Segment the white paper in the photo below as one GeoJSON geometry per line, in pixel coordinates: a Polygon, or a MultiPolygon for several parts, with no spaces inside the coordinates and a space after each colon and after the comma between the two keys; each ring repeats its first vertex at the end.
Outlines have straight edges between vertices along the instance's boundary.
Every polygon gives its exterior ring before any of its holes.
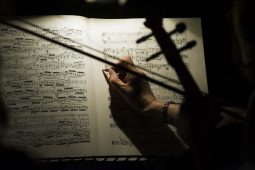
{"type": "MultiPolygon", "coordinates": [[[[186,150],[185,146],[172,129],[165,125],[144,119],[141,114],[133,110],[117,96],[110,97],[108,85],[101,70],[109,66],[92,59],[85,55],[79,54],[42,39],[0,24],[1,73],[1,86],[3,99],[8,109],[10,124],[5,140],[12,147],[33,153],[37,158],[118,155],[135,155],[182,156],[186,150]],[[126,118],[125,125],[128,129],[123,132],[123,127],[120,128],[113,118],[113,111],[126,118]],[[121,107],[113,109],[114,104],[121,107]]],[[[26,22],[39,26],[37,28],[21,21],[15,21],[14,23],[31,30],[102,58],[116,62],[116,60],[106,57],[103,53],[110,54],[118,58],[124,55],[131,55],[135,64],[178,81],[175,72],[166,62],[162,54],[158,59],[148,63],[144,59],[161,50],[153,37],[140,44],[135,44],[137,39],[150,33],[150,30],[143,25],[144,19],[89,19],[77,16],[43,16],[39,17],[23,18],[26,22]],[[65,38],[46,32],[50,31],[65,37],[65,38]],[[45,28],[44,32],[39,27],[45,28]]],[[[199,18],[164,19],[164,28],[168,31],[173,30],[176,24],[182,21],[187,25],[187,30],[182,34],[177,34],[170,36],[179,48],[192,40],[196,40],[197,44],[193,49],[180,53],[201,90],[207,92],[207,85],[202,36],[201,23],[199,18]]],[[[165,101],[172,100],[176,102],[182,102],[182,96],[151,83],[152,89],[158,99],[165,101]]],[[[182,85],[172,82],[164,81],[170,85],[182,89],[182,85]]],[[[156,77],[146,72],[147,76],[156,77]]]]}

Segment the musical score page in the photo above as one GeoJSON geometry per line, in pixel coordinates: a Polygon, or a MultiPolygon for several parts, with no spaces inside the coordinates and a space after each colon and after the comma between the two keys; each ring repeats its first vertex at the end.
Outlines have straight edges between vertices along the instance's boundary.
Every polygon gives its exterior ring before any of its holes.
{"type": "MultiPolygon", "coordinates": [[[[9,125],[5,141],[13,148],[33,153],[37,157],[63,157],[93,155],[97,154],[96,128],[97,124],[96,119],[93,85],[93,71],[89,60],[86,56],[82,55],[43,39],[29,34],[5,25],[0,25],[1,73],[1,93],[6,106],[9,119],[9,125]]],[[[82,49],[83,47],[69,41],[71,39],[84,44],[88,44],[88,26],[85,18],[76,16],[44,16],[38,17],[23,18],[21,21],[13,21],[12,23],[26,28],[37,33],[51,38],[77,48],[82,49]],[[62,38],[56,35],[64,36],[66,38],[62,38]],[[29,24],[35,24],[37,27],[29,24]]]]}
{"type": "MultiPolygon", "coordinates": [[[[178,156],[183,155],[185,149],[182,148],[182,142],[178,136],[174,127],[169,126],[171,133],[163,128],[154,128],[153,131],[151,127],[160,127],[160,125],[142,120],[135,116],[132,118],[132,113],[128,114],[126,112],[136,112],[130,108],[121,108],[117,109],[118,114],[125,117],[127,121],[125,123],[130,127],[127,131],[123,133],[115,122],[113,114],[114,109],[112,108],[115,103],[120,106],[125,104],[125,101],[121,102],[121,99],[117,98],[113,95],[109,94],[109,89],[104,77],[100,72],[102,69],[109,68],[109,66],[98,62],[93,62],[95,76],[96,94],[97,102],[101,103],[97,111],[99,124],[99,129],[105,129],[98,132],[100,141],[105,141],[100,150],[106,153],[123,154],[135,154],[163,155],[178,156]],[[148,152],[140,147],[133,146],[132,138],[128,134],[134,134],[135,138],[139,138],[138,143],[149,148],[157,147],[157,151],[152,150],[148,152]],[[165,136],[162,140],[158,135],[165,136]],[[141,128],[140,125],[146,127],[148,128],[141,128]]],[[[182,86],[179,82],[175,72],[167,63],[163,55],[161,55],[156,59],[149,62],[144,61],[151,55],[161,50],[153,36],[141,43],[137,45],[136,40],[152,32],[143,25],[145,19],[89,19],[90,35],[91,43],[106,54],[96,54],[103,58],[114,62],[118,61],[107,55],[108,54],[118,58],[125,55],[130,55],[136,65],[165,76],[175,81],[173,82],[160,78],[145,71],[148,76],[156,79],[172,86],[183,90],[182,86]]],[[[181,54],[183,60],[190,71],[201,90],[207,93],[207,81],[202,38],[201,21],[199,18],[190,18],[168,19],[163,19],[163,24],[166,31],[172,31],[177,23],[184,22],[187,26],[187,30],[183,33],[174,34],[170,37],[174,42],[178,48],[183,46],[190,41],[194,40],[198,43],[193,49],[184,51],[181,54]]],[[[150,84],[153,91],[158,99],[166,102],[170,100],[181,103],[184,97],[180,95],[154,84],[150,84]]]]}
{"type": "MultiPolygon", "coordinates": [[[[115,155],[134,155],[183,156],[186,150],[185,146],[176,134],[173,128],[148,120],[144,120],[142,116],[131,108],[117,96],[109,92],[109,87],[102,73],[102,69],[109,68],[109,66],[45,40],[4,25],[0,25],[1,73],[1,92],[10,119],[8,129],[4,140],[12,147],[33,153],[38,158],[52,158],[115,155]],[[113,112],[117,112],[118,114],[127,118],[126,125],[129,131],[123,131],[113,117],[113,112]],[[121,107],[115,109],[114,104],[121,107]]],[[[135,40],[151,32],[143,25],[144,19],[96,19],[77,16],[44,16],[40,17],[23,18],[27,21],[43,28],[35,27],[19,21],[18,24],[38,33],[111,61],[117,62],[108,56],[90,49],[85,46],[92,47],[100,51],[118,57],[129,54],[137,65],[164,75],[176,81],[174,83],[162,79],[158,79],[178,88],[182,89],[173,69],[168,65],[162,55],[154,61],[146,62],[146,58],[161,50],[153,37],[140,44],[136,44],[135,40]],[[82,44],[70,43],[69,38],[76,41],[82,44]],[[64,36],[60,37],[53,34],[48,31],[64,36]]],[[[189,41],[196,40],[197,44],[195,48],[181,53],[183,59],[202,91],[207,91],[207,84],[203,48],[201,25],[200,19],[164,19],[164,26],[168,32],[173,30],[176,23],[181,21],[187,24],[187,30],[182,34],[176,34],[171,37],[179,48],[189,41]]],[[[158,99],[165,101],[172,100],[180,103],[184,97],[153,84],[151,84],[152,89],[158,99]]],[[[156,78],[153,74],[145,73],[149,76],[156,78]]]]}

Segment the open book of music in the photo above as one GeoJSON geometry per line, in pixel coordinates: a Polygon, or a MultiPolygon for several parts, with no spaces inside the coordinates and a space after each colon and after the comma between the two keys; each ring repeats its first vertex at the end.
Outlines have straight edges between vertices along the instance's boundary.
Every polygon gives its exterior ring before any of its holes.
{"type": "MultiPolygon", "coordinates": [[[[175,156],[183,156],[186,150],[186,146],[170,126],[161,123],[148,120],[127,105],[122,98],[109,92],[109,87],[101,70],[110,67],[108,65],[36,36],[4,24],[0,24],[1,85],[1,93],[8,117],[8,125],[3,134],[3,142],[10,147],[23,150],[32,154],[37,158],[53,158],[122,155],[175,156]],[[112,113],[126,116],[125,123],[126,131],[119,127],[113,117],[112,113]]],[[[96,19],[77,16],[60,16],[25,17],[20,20],[10,22],[39,34],[64,43],[75,48],[85,51],[107,60],[116,61],[107,54],[117,57],[130,54],[135,64],[178,81],[174,70],[167,63],[163,55],[147,63],[144,59],[161,50],[153,36],[138,45],[135,40],[152,32],[143,25],[145,19],[96,19]]],[[[181,34],[176,33],[169,37],[174,41],[177,47],[181,47],[191,40],[195,40],[197,44],[194,48],[181,52],[181,56],[201,90],[207,92],[207,83],[201,23],[200,18],[164,18],[163,24],[166,31],[172,31],[178,22],[184,22],[187,26],[187,30],[181,34]]],[[[158,99],[165,101],[171,100],[180,103],[184,97],[151,83],[152,89],[158,99]]],[[[158,80],[177,88],[182,89],[181,83],[173,82],[159,78],[158,80]]],[[[156,76],[146,72],[149,77],[157,78],[156,76]]]]}

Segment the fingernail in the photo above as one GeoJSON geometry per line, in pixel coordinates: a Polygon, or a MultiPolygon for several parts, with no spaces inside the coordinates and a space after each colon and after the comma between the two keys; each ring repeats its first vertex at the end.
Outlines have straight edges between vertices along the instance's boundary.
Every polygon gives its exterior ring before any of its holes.
{"type": "Polygon", "coordinates": [[[109,84],[109,74],[108,76],[105,72],[109,73],[106,71],[102,70],[103,74],[104,77],[107,83],[109,84]]]}
{"type": "Polygon", "coordinates": [[[109,69],[104,69],[101,71],[108,72],[109,72],[109,69]]]}

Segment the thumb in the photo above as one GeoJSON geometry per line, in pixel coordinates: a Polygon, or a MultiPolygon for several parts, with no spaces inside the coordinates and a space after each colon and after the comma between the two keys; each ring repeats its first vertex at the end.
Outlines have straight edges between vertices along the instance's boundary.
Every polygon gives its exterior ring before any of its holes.
{"type": "Polygon", "coordinates": [[[125,88],[126,84],[119,78],[117,74],[113,69],[109,69],[109,83],[115,88],[120,91],[123,91],[123,88],[125,88]]]}

